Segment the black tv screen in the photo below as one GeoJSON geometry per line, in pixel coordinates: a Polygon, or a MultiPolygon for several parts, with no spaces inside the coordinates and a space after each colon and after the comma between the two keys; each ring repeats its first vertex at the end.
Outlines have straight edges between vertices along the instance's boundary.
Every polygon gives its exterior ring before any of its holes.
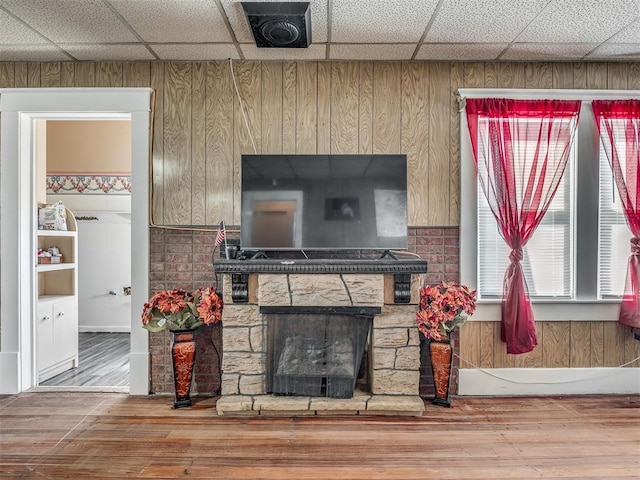
{"type": "Polygon", "coordinates": [[[406,155],[243,155],[241,169],[241,247],[246,250],[274,250],[367,249],[391,250],[407,248],[407,174],[406,155]]]}

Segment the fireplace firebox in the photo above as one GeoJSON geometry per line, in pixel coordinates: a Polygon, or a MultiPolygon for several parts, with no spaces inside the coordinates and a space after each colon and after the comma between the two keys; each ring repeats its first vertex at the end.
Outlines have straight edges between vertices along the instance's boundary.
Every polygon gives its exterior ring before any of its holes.
{"type": "Polygon", "coordinates": [[[307,313],[295,313],[301,310],[294,307],[283,307],[281,313],[273,313],[265,315],[267,324],[266,373],[267,393],[278,395],[300,395],[316,397],[352,398],[369,336],[373,317],[380,309],[368,309],[372,312],[363,312],[363,308],[356,308],[351,314],[345,306],[338,314],[335,308],[311,307],[304,309],[307,313]]]}

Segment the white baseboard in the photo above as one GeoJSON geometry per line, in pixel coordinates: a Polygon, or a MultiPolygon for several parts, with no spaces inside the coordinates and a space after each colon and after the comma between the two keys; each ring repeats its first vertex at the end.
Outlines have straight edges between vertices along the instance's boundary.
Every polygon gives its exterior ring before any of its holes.
{"type": "Polygon", "coordinates": [[[535,369],[517,368],[488,368],[484,369],[459,369],[459,376],[458,395],[479,396],[555,395],[596,394],[640,394],[640,368],[539,368],[535,369]]]}
{"type": "Polygon", "coordinates": [[[79,333],[131,333],[131,326],[101,326],[83,325],[79,325],[78,328],[79,333]]]}

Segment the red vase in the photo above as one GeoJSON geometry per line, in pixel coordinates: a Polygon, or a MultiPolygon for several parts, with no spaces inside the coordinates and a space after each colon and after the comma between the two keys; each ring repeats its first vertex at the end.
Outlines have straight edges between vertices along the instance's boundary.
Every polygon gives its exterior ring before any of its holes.
{"type": "Polygon", "coordinates": [[[178,330],[173,332],[173,337],[171,347],[174,381],[175,391],[174,408],[191,406],[190,391],[192,381],[195,358],[196,347],[194,330],[178,330]]]}
{"type": "Polygon", "coordinates": [[[451,377],[452,361],[453,357],[452,350],[452,346],[449,338],[440,340],[430,340],[429,345],[429,350],[433,374],[434,388],[435,393],[433,401],[435,405],[450,407],[451,403],[449,394],[451,377]]]}

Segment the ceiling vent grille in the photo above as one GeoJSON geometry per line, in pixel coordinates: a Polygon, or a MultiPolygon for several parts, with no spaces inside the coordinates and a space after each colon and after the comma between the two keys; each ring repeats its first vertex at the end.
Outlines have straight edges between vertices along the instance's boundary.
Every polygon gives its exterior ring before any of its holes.
{"type": "Polygon", "coordinates": [[[244,10],[257,47],[284,48],[307,48],[311,43],[311,23],[309,2],[241,2],[244,10]]]}

